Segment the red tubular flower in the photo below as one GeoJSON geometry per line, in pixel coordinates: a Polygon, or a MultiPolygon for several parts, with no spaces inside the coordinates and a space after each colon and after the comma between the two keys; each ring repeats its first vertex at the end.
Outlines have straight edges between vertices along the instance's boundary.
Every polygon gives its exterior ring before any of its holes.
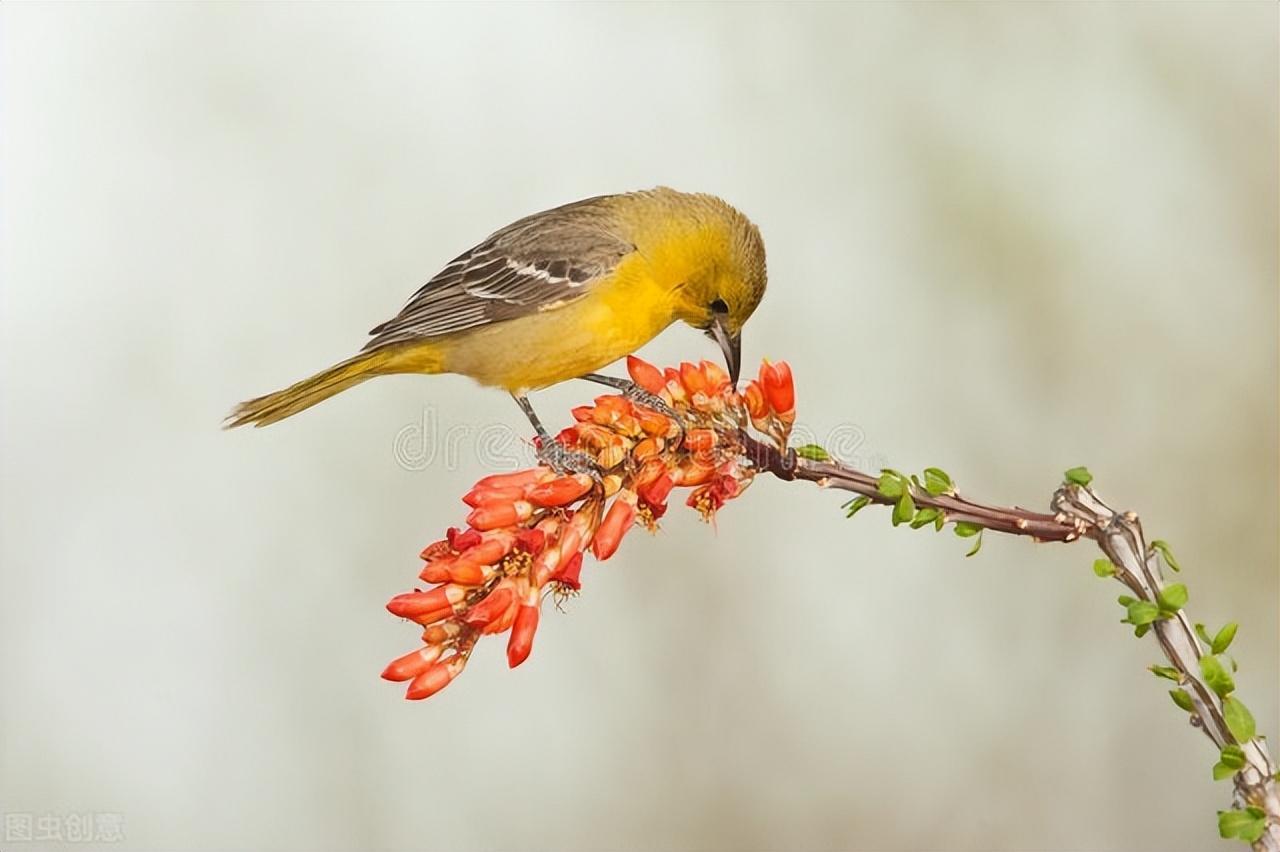
{"type": "MultiPolygon", "coordinates": [[[[515,668],[526,660],[531,652],[533,638],[536,631],[539,619],[539,606],[535,604],[520,604],[511,632],[507,648],[508,663],[510,668],[515,668]]],[[[580,566],[581,554],[577,554],[580,566]]]]}
{"type": "Polygon", "coordinates": [[[450,528],[444,538],[423,548],[421,578],[435,588],[398,595],[386,605],[389,611],[423,626],[421,647],[391,662],[382,673],[385,679],[409,683],[405,697],[422,700],[444,688],[462,672],[480,636],[510,631],[506,650],[510,668],[528,659],[546,594],[562,597],[579,591],[585,552],[602,561],[612,556],[629,530],[637,523],[655,531],[674,488],[692,489],[687,500],[709,522],[727,501],[739,496],[751,482],[755,472],[741,439],[748,424],[784,449],[794,418],[794,389],[789,367],[783,362],[762,365],[759,376],[738,393],[721,366],[705,361],[662,370],[633,356],[626,363],[633,382],[666,404],[662,411],[640,405],[622,395],[606,395],[573,410],[574,423],[556,437],[566,448],[591,456],[601,475],[559,474],[545,466],[483,477],[462,499],[470,510],[465,529],[450,528]]]}

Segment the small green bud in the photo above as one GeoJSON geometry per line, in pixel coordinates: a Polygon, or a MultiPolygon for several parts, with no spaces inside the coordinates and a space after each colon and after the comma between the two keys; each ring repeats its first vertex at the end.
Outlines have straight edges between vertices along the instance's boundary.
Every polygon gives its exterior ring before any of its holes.
{"type": "Polygon", "coordinates": [[[1182,682],[1182,675],[1176,668],[1158,665],[1152,665],[1147,668],[1155,675],[1178,683],[1182,682]]]}
{"type": "Polygon", "coordinates": [[[1158,591],[1157,596],[1159,607],[1164,613],[1175,613],[1187,603],[1188,593],[1185,584],[1177,583],[1168,586],[1158,591]]]}
{"type": "Polygon", "coordinates": [[[1256,734],[1256,724],[1252,715],[1245,705],[1234,697],[1228,697],[1224,699],[1223,708],[1224,719],[1233,737],[1240,743],[1245,743],[1254,738],[1256,734]]]}
{"type": "Polygon", "coordinates": [[[965,554],[966,558],[976,555],[981,549],[983,542],[983,531],[980,530],[972,548],[965,554]]]}
{"type": "Polygon", "coordinates": [[[864,496],[860,496],[847,502],[842,508],[846,508],[846,518],[852,518],[858,512],[871,502],[871,498],[864,496]]]}
{"type": "Polygon", "coordinates": [[[962,521],[955,523],[954,528],[955,534],[959,537],[971,537],[980,533],[983,528],[981,525],[975,523],[962,521]]]}
{"type": "Polygon", "coordinates": [[[1238,624],[1234,622],[1229,622],[1217,633],[1209,644],[1213,654],[1221,654],[1227,650],[1235,637],[1238,628],[1238,624]]]}
{"type": "Polygon", "coordinates": [[[1071,468],[1064,473],[1064,477],[1067,482],[1083,487],[1087,487],[1091,482],[1093,478],[1087,468],[1083,466],[1071,468]]]}
{"type": "Polygon", "coordinates": [[[1212,646],[1212,639],[1207,632],[1203,623],[1195,623],[1194,629],[1198,637],[1207,645],[1212,646]]]}
{"type": "Polygon", "coordinates": [[[796,454],[800,457],[811,461],[820,462],[825,462],[830,460],[830,456],[824,448],[816,444],[807,444],[795,449],[796,454]]]}
{"type": "Polygon", "coordinates": [[[915,513],[915,504],[910,494],[904,490],[898,499],[893,512],[892,521],[894,526],[910,521],[913,517],[915,513]]]}
{"type": "Polygon", "coordinates": [[[1180,566],[1173,555],[1168,543],[1163,540],[1153,540],[1150,545],[1161,554],[1166,562],[1173,571],[1180,572],[1180,566]]]}
{"type": "Polygon", "coordinates": [[[1116,569],[1115,565],[1107,559],[1096,559],[1093,564],[1093,571],[1097,577],[1104,578],[1114,576],[1116,569]]]}
{"type": "Polygon", "coordinates": [[[1179,688],[1170,690],[1169,693],[1174,703],[1180,708],[1189,713],[1195,712],[1195,708],[1194,703],[1189,693],[1183,689],[1179,688]]]}
{"type": "Polygon", "coordinates": [[[1159,617],[1160,612],[1159,607],[1154,603],[1139,600],[1127,605],[1127,614],[1125,622],[1138,626],[1149,625],[1159,617]]]}
{"type": "Polygon", "coordinates": [[[878,482],[878,489],[880,494],[889,498],[896,498],[902,495],[904,488],[900,475],[895,472],[886,470],[880,476],[878,482]]]}
{"type": "Polygon", "coordinates": [[[1220,757],[1222,763],[1232,770],[1238,770],[1244,767],[1246,761],[1246,757],[1242,748],[1236,744],[1229,744],[1223,747],[1220,757]]]}
{"type": "Polygon", "coordinates": [[[1206,684],[1220,697],[1225,698],[1236,688],[1231,676],[1222,665],[1218,658],[1212,655],[1205,655],[1200,658],[1199,665],[1206,684]]]}
{"type": "Polygon", "coordinates": [[[942,513],[939,509],[932,507],[927,507],[916,512],[916,513],[910,524],[911,528],[918,529],[931,523],[935,523],[938,517],[942,513]]]}
{"type": "Polygon", "coordinates": [[[1220,836],[1225,839],[1238,838],[1249,843],[1253,843],[1260,839],[1266,830],[1266,814],[1262,809],[1254,806],[1250,806],[1242,810],[1218,811],[1218,825],[1220,836]]]}
{"type": "Polygon", "coordinates": [[[937,467],[929,467],[924,470],[924,486],[927,492],[933,496],[954,493],[954,485],[949,475],[937,467]]]}

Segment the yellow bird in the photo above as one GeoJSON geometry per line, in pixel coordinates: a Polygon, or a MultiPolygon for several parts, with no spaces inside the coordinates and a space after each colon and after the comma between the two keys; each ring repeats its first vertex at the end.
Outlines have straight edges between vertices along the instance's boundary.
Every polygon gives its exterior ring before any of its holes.
{"type": "Polygon", "coordinates": [[[398,315],[374,328],[361,353],[285,389],[241,403],[228,418],[228,426],[275,423],[374,376],[404,373],[456,373],[511,392],[548,447],[551,443],[527,400],[528,392],[574,378],[584,378],[627,390],[631,383],[593,372],[635,351],[677,320],[705,331],[720,344],[735,383],[739,373],[741,328],[760,302],[766,286],[765,248],[758,230],[748,218],[718,197],[660,189],[590,198],[528,216],[501,229],[455,259],[415,293],[398,315]]]}

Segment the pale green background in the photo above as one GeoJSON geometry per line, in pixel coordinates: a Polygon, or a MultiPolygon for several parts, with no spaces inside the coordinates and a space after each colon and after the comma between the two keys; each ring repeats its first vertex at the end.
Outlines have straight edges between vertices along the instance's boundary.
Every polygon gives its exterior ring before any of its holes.
{"type": "MultiPolygon", "coordinates": [[[[462,680],[428,703],[408,703],[377,672],[417,640],[382,604],[415,581],[418,549],[463,516],[456,496],[496,461],[464,433],[456,462],[406,471],[392,451],[398,432],[434,415],[442,431],[523,425],[510,400],[455,377],[382,379],[268,431],[219,432],[227,408],[342,357],[447,259],[515,216],[587,195],[664,184],[722,194],[757,220],[768,244],[772,286],[746,336],[746,357],[791,360],[803,422],[867,465],[945,466],[971,495],[1041,507],[1066,466],[1089,463],[1102,492],[1177,546],[1197,619],[1241,621],[1239,689],[1268,735],[1277,736],[1277,6],[1267,5],[468,6],[16,5],[0,8],[3,31],[3,418],[0,439],[0,812],[123,814],[127,849],[732,850],[1136,850],[1212,848],[1229,787],[1210,781],[1211,749],[1144,669],[1158,654],[1119,624],[1118,586],[1091,576],[1092,550],[993,538],[974,560],[956,538],[891,528],[883,511],[843,522],[835,494],[763,480],[710,530],[676,509],[658,539],[635,535],[611,563],[586,568],[584,594],[562,615],[548,609],[530,662],[508,673],[499,640],[483,644],[462,680]]],[[[714,353],[696,332],[675,329],[644,351],[660,363],[714,353]]],[[[537,397],[554,423],[593,391],[576,385],[537,397]]]]}

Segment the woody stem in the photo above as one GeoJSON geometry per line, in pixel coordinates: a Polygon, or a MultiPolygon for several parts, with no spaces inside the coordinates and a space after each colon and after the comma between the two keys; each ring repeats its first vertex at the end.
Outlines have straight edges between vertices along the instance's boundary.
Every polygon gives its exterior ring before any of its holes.
{"type": "MultiPolygon", "coordinates": [[[[1139,600],[1158,604],[1166,584],[1159,557],[1146,540],[1137,514],[1112,510],[1087,486],[1065,482],[1051,497],[1052,514],[1019,508],[984,505],[954,493],[932,494],[922,487],[906,486],[916,507],[938,509],[948,522],[965,522],[996,532],[1033,537],[1038,541],[1067,543],[1084,537],[1096,542],[1114,568],[1114,575],[1139,600]]],[[[1280,852],[1280,795],[1277,790],[1276,764],[1260,736],[1241,743],[1231,733],[1224,712],[1224,701],[1206,680],[1199,662],[1206,653],[1183,608],[1153,622],[1151,632],[1192,702],[1191,724],[1203,730],[1217,749],[1236,744],[1244,751],[1245,764],[1234,776],[1233,806],[1258,808],[1266,813],[1266,829],[1253,845],[1253,849],[1280,852]]],[[[787,481],[800,480],[861,495],[874,504],[895,505],[899,498],[880,493],[880,477],[834,461],[813,461],[759,440],[743,431],[738,435],[746,455],[756,469],[787,481]]]]}

